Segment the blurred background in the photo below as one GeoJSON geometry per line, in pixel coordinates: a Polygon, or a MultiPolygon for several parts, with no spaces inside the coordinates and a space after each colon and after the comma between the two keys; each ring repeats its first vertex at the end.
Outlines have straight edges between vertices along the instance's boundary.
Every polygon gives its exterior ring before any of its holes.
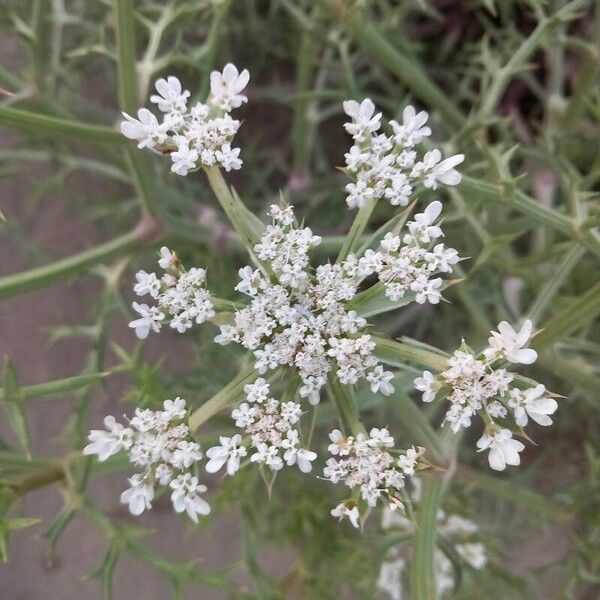
{"type": "MultiPolygon", "coordinates": [[[[309,490],[294,473],[281,475],[269,503],[263,483],[250,473],[225,483],[216,475],[208,482],[216,514],[197,528],[174,516],[165,497],[140,519],[134,519],[118,501],[129,470],[121,460],[101,468],[78,456],[86,434],[107,414],[121,415],[179,393],[197,405],[233,378],[242,353],[212,344],[213,331],[202,327],[182,337],[170,330],[140,345],[130,331],[133,272],[154,265],[158,246],[167,242],[188,265],[204,265],[217,295],[231,297],[237,270],[246,258],[201,175],[182,178],[169,173],[165,161],[142,153],[115,134],[121,111],[146,105],[155,78],[175,73],[197,98],[207,95],[209,71],[231,61],[250,70],[249,103],[239,110],[243,170],[228,177],[246,203],[261,219],[281,191],[311,228],[334,239],[347,231],[353,216],[344,203],[345,176],[337,170],[349,145],[340,102],[370,96],[389,118],[397,118],[407,102],[430,112],[434,137],[448,153],[465,152],[464,183],[445,196],[447,243],[469,259],[460,264],[467,279],[447,292],[448,303],[436,307],[415,305],[379,318],[375,326],[394,336],[406,335],[451,351],[465,338],[477,347],[499,320],[529,315],[549,332],[532,376],[563,397],[553,428],[537,428],[519,469],[493,476],[473,447],[479,431],[466,434],[444,510],[467,516],[479,524],[489,561],[481,572],[456,564],[454,598],[600,598],[600,461],[598,457],[599,259],[600,93],[599,85],[600,2],[551,0],[261,1],[0,0],[0,351],[5,359],[0,432],[0,512],[11,518],[39,519],[12,530],[0,520],[0,539],[8,541],[9,562],[0,566],[1,597],[20,599],[103,597],[112,587],[114,599],[163,599],[178,591],[186,598],[374,598],[379,565],[392,541],[380,532],[376,517],[362,538],[328,517],[335,490],[322,481],[309,490]],[[124,44],[115,38],[124,25],[138,61],[133,89],[123,89],[124,44]],[[139,230],[141,206],[148,215],[139,230]]],[[[365,420],[389,425],[407,446],[391,402],[365,406],[365,420]]],[[[225,415],[211,422],[208,438],[229,427],[225,415]]],[[[373,227],[391,217],[391,206],[377,207],[373,227]]],[[[407,395],[413,373],[404,378],[407,395]]]]}

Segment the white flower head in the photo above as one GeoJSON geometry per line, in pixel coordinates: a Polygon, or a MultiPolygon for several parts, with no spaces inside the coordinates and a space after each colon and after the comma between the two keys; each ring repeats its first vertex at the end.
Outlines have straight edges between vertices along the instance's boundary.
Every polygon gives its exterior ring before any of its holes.
{"type": "Polygon", "coordinates": [[[210,102],[215,106],[226,111],[239,107],[242,103],[247,102],[247,97],[240,94],[249,83],[250,74],[246,68],[240,73],[235,65],[229,63],[224,67],[223,72],[213,71],[210,76],[210,85],[211,91],[210,102]]]}
{"type": "Polygon", "coordinates": [[[544,384],[540,384],[523,391],[515,388],[511,390],[508,406],[514,410],[515,421],[519,426],[524,427],[528,422],[528,417],[538,424],[544,426],[552,425],[553,421],[550,417],[557,410],[558,406],[557,401],[546,395],[546,390],[544,384]]]}
{"type": "Polygon", "coordinates": [[[127,504],[130,512],[133,516],[138,516],[152,507],[151,502],[154,497],[154,488],[143,481],[142,475],[136,474],[129,479],[130,487],[121,494],[120,500],[122,504],[127,504]]]}
{"type": "Polygon", "coordinates": [[[355,528],[359,528],[360,524],[359,522],[360,518],[360,514],[356,502],[351,500],[348,500],[339,504],[335,508],[330,511],[332,516],[339,518],[340,520],[344,518],[348,518],[350,522],[355,528]]]}
{"type": "Polygon", "coordinates": [[[198,524],[198,515],[208,515],[210,512],[210,505],[199,495],[207,491],[206,486],[198,483],[198,478],[188,473],[179,476],[169,484],[172,489],[171,498],[174,510],[178,513],[186,512],[190,519],[198,524]]]}
{"type": "Polygon", "coordinates": [[[525,347],[530,339],[533,326],[531,320],[526,320],[517,333],[507,321],[502,321],[498,326],[498,331],[492,331],[488,341],[489,347],[485,349],[484,353],[488,361],[498,357],[504,358],[512,363],[518,363],[528,365],[533,363],[537,358],[537,351],[525,347]]]}
{"type": "Polygon", "coordinates": [[[422,398],[423,402],[429,403],[433,401],[435,397],[436,393],[436,387],[435,378],[430,371],[424,371],[421,376],[416,378],[413,383],[416,390],[423,392],[422,398]]]}
{"type": "Polygon", "coordinates": [[[478,451],[482,451],[489,450],[488,460],[491,468],[498,471],[503,471],[507,465],[516,466],[520,465],[520,458],[519,453],[524,450],[524,446],[520,441],[513,439],[511,430],[505,429],[497,429],[489,432],[485,432],[482,437],[478,440],[477,445],[478,451]]]}
{"type": "Polygon", "coordinates": [[[99,461],[102,462],[106,460],[111,456],[123,450],[127,450],[132,446],[133,431],[131,428],[127,428],[117,422],[113,416],[109,415],[104,418],[104,424],[107,430],[92,430],[88,437],[90,443],[84,448],[83,453],[86,455],[97,455],[99,461]]]}
{"type": "Polygon", "coordinates": [[[182,85],[178,78],[174,76],[170,76],[166,79],[162,78],[157,80],[155,84],[157,94],[150,96],[150,101],[156,104],[161,111],[165,113],[176,112],[184,112],[186,109],[187,99],[190,95],[189,90],[182,90],[182,85]]]}
{"type": "Polygon", "coordinates": [[[219,436],[220,445],[209,448],[206,452],[206,455],[209,460],[206,465],[206,471],[210,473],[214,473],[218,471],[227,463],[227,471],[228,475],[233,475],[240,469],[240,460],[247,455],[247,451],[245,447],[241,445],[242,439],[241,435],[237,434],[231,437],[219,436]]]}

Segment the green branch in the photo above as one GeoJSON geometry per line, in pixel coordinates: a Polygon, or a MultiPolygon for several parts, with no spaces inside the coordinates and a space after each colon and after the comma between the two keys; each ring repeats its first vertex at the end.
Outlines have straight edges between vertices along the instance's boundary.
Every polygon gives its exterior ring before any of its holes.
{"type": "Polygon", "coordinates": [[[190,417],[189,422],[190,429],[194,431],[202,424],[226,407],[236,402],[243,394],[245,385],[252,383],[259,376],[256,370],[253,366],[241,371],[231,382],[193,412],[190,417]]]}
{"type": "Polygon", "coordinates": [[[432,107],[438,110],[448,124],[454,129],[459,129],[465,124],[466,120],[464,115],[453,103],[448,94],[440,89],[428,76],[423,66],[418,62],[414,56],[405,56],[387,40],[371,19],[366,18],[363,12],[355,11],[351,18],[350,26],[353,37],[365,53],[377,60],[379,64],[396,76],[400,81],[428,106],[432,107]]]}
{"type": "Polygon", "coordinates": [[[18,294],[34,290],[78,274],[90,268],[120,256],[144,244],[145,240],[138,228],[130,232],[100,245],[82,252],[56,261],[50,264],[0,278],[0,300],[18,294]]]}
{"type": "Polygon", "coordinates": [[[0,125],[31,132],[37,135],[55,136],[80,139],[87,142],[118,144],[122,144],[127,140],[121,134],[112,128],[100,125],[95,125],[69,119],[64,119],[24,110],[4,106],[0,106],[0,125]]]}

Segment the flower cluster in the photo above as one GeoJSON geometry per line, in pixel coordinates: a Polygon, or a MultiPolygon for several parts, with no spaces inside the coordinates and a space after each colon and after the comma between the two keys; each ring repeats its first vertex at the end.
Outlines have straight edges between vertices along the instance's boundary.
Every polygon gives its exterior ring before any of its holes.
{"type": "Polygon", "coordinates": [[[408,232],[402,237],[388,232],[381,241],[378,251],[367,250],[358,263],[359,272],[366,275],[376,273],[385,287],[386,298],[394,302],[400,300],[408,292],[415,294],[415,301],[421,304],[427,302],[435,304],[441,300],[442,278],[433,276],[438,273],[452,273],[452,268],[459,260],[457,250],[447,247],[441,242],[432,247],[432,242],[443,235],[441,228],[434,224],[440,214],[442,206],[439,201],[434,201],[427,206],[423,213],[416,214],[413,220],[407,223],[408,232]]]}
{"type": "Polygon", "coordinates": [[[150,331],[159,332],[164,322],[168,322],[171,327],[181,333],[192,327],[193,323],[199,324],[214,316],[215,312],[209,293],[205,287],[206,271],[200,268],[192,268],[186,271],[175,254],[165,247],[161,247],[158,265],[166,271],[160,279],[154,272],[150,273],[140,270],[136,275],[137,282],[134,287],[134,292],[140,296],[148,295],[156,301],[156,305],[151,306],[134,302],[132,306],[139,316],[128,325],[135,330],[138,338],[143,339],[147,337],[150,331]]]}
{"type": "Polygon", "coordinates": [[[254,249],[258,258],[267,268],[262,270],[245,267],[239,271],[241,280],[235,289],[251,297],[251,304],[236,312],[233,324],[221,325],[221,332],[214,340],[221,344],[237,342],[254,353],[257,371],[262,374],[281,365],[288,365],[297,369],[302,381],[300,396],[307,397],[312,404],[318,403],[321,389],[326,382],[328,374],[334,370],[340,381],[348,386],[366,378],[374,392],[391,393],[393,388],[390,382],[393,374],[382,369],[373,354],[374,344],[368,334],[359,335],[359,330],[366,326],[366,320],[344,306],[356,295],[358,282],[356,258],[335,265],[327,264],[319,266],[313,274],[310,270],[308,252],[320,243],[320,236],[314,236],[310,228],[296,228],[292,207],[282,209],[274,205],[271,209],[273,224],[268,226],[260,242],[254,249]]]}
{"type": "MultiPolygon", "coordinates": [[[[379,499],[383,496],[387,499],[389,508],[403,510],[400,492],[405,487],[405,476],[413,476],[417,468],[418,461],[424,450],[423,448],[411,448],[402,453],[394,450],[395,441],[386,428],[372,428],[369,433],[359,433],[354,436],[345,437],[339,430],[333,430],[329,435],[331,442],[327,450],[334,456],[327,460],[324,470],[324,477],[333,483],[341,482],[351,489],[356,489],[369,507],[374,507],[379,499]]],[[[358,527],[359,512],[357,500],[350,499],[341,503],[332,510],[331,514],[340,518],[347,516],[355,527],[358,527]]]]}
{"type": "Polygon", "coordinates": [[[128,451],[130,463],[143,470],[129,478],[130,487],[121,494],[121,502],[128,505],[130,512],[136,516],[150,508],[156,486],[168,486],[171,490],[171,500],[175,511],[180,513],[185,511],[194,522],[198,522],[198,516],[210,513],[210,505],[199,495],[207,490],[191,472],[193,465],[203,457],[200,445],[192,439],[187,420],[186,401],[179,397],[174,400],[164,400],[163,410],[137,409],[127,428],[116,421],[114,417],[108,415],[104,420],[105,430],[92,430],[88,438],[90,443],[84,448],[84,455],[96,455],[101,462],[121,451],[128,451]]]}
{"type": "MultiPolygon", "coordinates": [[[[456,553],[467,565],[476,570],[482,570],[487,565],[487,553],[486,548],[480,540],[478,525],[471,520],[456,514],[447,515],[443,510],[439,510],[437,516],[437,532],[446,539],[444,540],[452,545],[456,553]]],[[[407,553],[403,554],[399,548],[393,546],[388,552],[385,560],[381,565],[377,583],[378,589],[389,596],[393,600],[400,600],[405,597],[404,574],[406,563],[407,553]]],[[[434,557],[435,561],[437,597],[440,598],[455,587],[454,567],[443,551],[436,549],[434,557]]],[[[405,532],[413,532],[415,528],[414,522],[407,518],[399,512],[386,507],[383,512],[382,519],[382,529],[387,530],[398,529],[405,532]]],[[[417,476],[411,479],[412,487],[411,500],[418,506],[421,490],[421,481],[417,476]]]]}
{"type": "Polygon", "coordinates": [[[138,141],[138,148],[147,148],[159,154],[168,154],[172,161],[171,171],[184,176],[202,166],[220,165],[227,171],[241,168],[240,149],[231,147],[232,140],[240,125],[240,121],[233,119],[229,113],[248,99],[241,93],[249,81],[249,73],[246,69],[241,72],[232,64],[227,64],[222,73],[214,70],[210,76],[210,95],[205,103],[197,102],[188,108],[189,90],[183,90],[180,81],[174,76],[158,80],[155,85],[157,93],[149,98],[162,113],[162,122],[146,108],[139,109],[137,119],[123,112],[125,119],[121,125],[121,131],[126,137],[138,141]]]}
{"type": "MultiPolygon", "coordinates": [[[[312,471],[312,461],[316,459],[317,453],[301,447],[299,432],[295,426],[302,416],[301,405],[293,401],[281,401],[270,396],[270,385],[264,378],[258,378],[255,382],[244,386],[246,400],[231,412],[237,427],[241,428],[249,439],[250,445],[254,452],[250,457],[250,461],[269,467],[272,471],[279,471],[285,463],[289,466],[296,464],[303,473],[312,471]]],[[[227,462],[227,473],[232,475],[239,469],[240,459],[248,454],[246,448],[241,445],[242,437],[238,433],[232,438],[220,437],[220,445],[209,449],[206,455],[211,459],[206,466],[207,471],[216,472],[227,462]]]]}
{"type": "Polygon", "coordinates": [[[489,450],[489,465],[496,470],[504,470],[507,465],[520,465],[520,453],[525,446],[513,437],[512,430],[497,423],[496,419],[507,420],[510,410],[517,426],[524,427],[530,418],[540,425],[547,426],[552,424],[551,416],[558,408],[556,400],[550,396],[542,384],[532,386],[515,378],[513,374],[498,365],[506,361],[510,363],[531,364],[538,358],[535,350],[526,347],[532,332],[532,323],[527,319],[518,333],[505,321],[500,323],[497,331],[492,331],[488,341],[489,345],[478,357],[465,345],[448,359],[448,368],[437,377],[427,370],[414,382],[416,389],[423,393],[423,401],[431,402],[439,392],[449,392],[445,395],[451,404],[444,419],[455,433],[462,428],[470,427],[472,416],[479,412],[486,424],[486,431],[476,444],[480,451],[489,450]]]}
{"type": "Polygon", "coordinates": [[[415,186],[420,184],[427,188],[436,189],[438,183],[454,186],[460,182],[461,176],[454,168],[464,160],[464,155],[458,154],[441,161],[441,152],[437,149],[429,150],[419,161],[415,148],[422,140],[431,135],[431,129],[425,125],[429,115],[424,111],[417,113],[411,105],[404,108],[402,125],[393,120],[389,122],[392,132],[390,136],[379,132],[381,125],[381,113],[375,114],[375,104],[368,98],[359,103],[353,100],[345,101],[343,105],[346,113],[352,120],[344,126],[354,139],[354,144],[345,156],[346,171],[355,180],[346,186],[347,196],[346,200],[349,207],[362,207],[367,201],[385,198],[393,205],[407,206],[415,186]]]}

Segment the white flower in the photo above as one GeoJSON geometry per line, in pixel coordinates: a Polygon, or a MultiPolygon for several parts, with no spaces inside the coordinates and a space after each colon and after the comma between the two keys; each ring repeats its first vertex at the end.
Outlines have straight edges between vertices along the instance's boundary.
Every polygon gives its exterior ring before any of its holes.
{"type": "Polygon", "coordinates": [[[120,499],[121,503],[128,504],[129,511],[133,515],[138,516],[151,508],[151,502],[154,497],[154,490],[152,486],[145,484],[141,475],[137,474],[129,478],[130,487],[121,494],[120,499]]]}
{"type": "Polygon", "coordinates": [[[179,144],[177,150],[171,153],[170,156],[173,162],[171,167],[171,171],[179,175],[183,176],[187,175],[190,170],[194,170],[199,157],[197,150],[189,147],[188,142],[179,144]]]}
{"type": "Polygon", "coordinates": [[[283,466],[283,460],[278,454],[278,448],[275,446],[270,446],[263,442],[256,445],[256,452],[251,457],[251,462],[257,462],[260,464],[265,464],[270,467],[274,471],[279,471],[283,466]]]}
{"type": "Polygon", "coordinates": [[[240,148],[234,148],[232,149],[229,143],[225,143],[222,147],[215,152],[215,157],[227,172],[240,169],[242,165],[242,161],[239,157],[240,152],[240,148]]]}
{"type": "Polygon", "coordinates": [[[435,398],[436,392],[436,388],[435,379],[432,373],[428,371],[424,371],[422,376],[416,378],[413,383],[415,388],[423,393],[422,397],[422,401],[427,403],[432,402],[435,398]]]}
{"type": "Polygon", "coordinates": [[[177,255],[164,245],[160,250],[160,258],[158,261],[159,266],[166,271],[166,270],[175,268],[178,266],[179,262],[177,255]]]}
{"type": "Polygon", "coordinates": [[[528,365],[533,363],[537,358],[537,352],[529,348],[525,348],[531,336],[533,326],[531,320],[525,320],[518,334],[507,321],[502,321],[498,326],[498,332],[492,330],[489,340],[488,338],[489,347],[484,350],[484,354],[489,361],[497,357],[502,357],[512,363],[518,363],[528,365]]]}
{"type": "Polygon", "coordinates": [[[224,464],[227,463],[227,473],[232,476],[240,469],[240,459],[248,454],[245,447],[241,445],[242,438],[240,434],[236,434],[231,437],[219,436],[220,445],[209,448],[206,452],[206,455],[209,459],[205,467],[207,472],[214,473],[221,469],[224,464]]]}
{"type": "Polygon", "coordinates": [[[173,112],[181,112],[186,111],[187,99],[190,95],[189,90],[183,90],[180,82],[176,76],[170,76],[166,79],[161,78],[155,82],[155,87],[158,94],[150,96],[150,101],[157,104],[159,110],[166,113],[173,112]]]}
{"type": "Polygon", "coordinates": [[[125,118],[120,127],[122,134],[127,138],[138,141],[138,148],[142,149],[147,148],[152,149],[157,145],[165,141],[166,136],[159,124],[157,119],[148,109],[142,108],[138,110],[138,120],[124,112],[122,113],[125,118]]]}
{"type": "Polygon", "coordinates": [[[155,273],[148,273],[142,270],[141,270],[136,273],[136,278],[137,282],[134,287],[134,292],[140,296],[148,294],[153,298],[157,298],[160,292],[160,280],[157,278],[155,273]]]}
{"type": "Polygon", "coordinates": [[[357,505],[354,501],[349,500],[339,504],[333,509],[330,512],[332,516],[337,517],[341,520],[345,517],[347,517],[355,528],[359,528],[359,522],[360,516],[357,505]]]}
{"type": "Polygon", "coordinates": [[[381,365],[377,365],[370,373],[368,373],[366,378],[370,384],[371,392],[376,393],[381,392],[383,395],[388,396],[394,392],[394,386],[390,383],[394,376],[393,372],[385,371],[381,365]]]}
{"type": "Polygon", "coordinates": [[[104,425],[108,431],[102,430],[91,430],[88,436],[90,443],[84,448],[83,453],[86,455],[96,454],[100,462],[106,461],[109,457],[123,450],[127,450],[131,447],[133,432],[130,428],[126,428],[117,422],[113,416],[109,415],[104,418],[104,425]]]}
{"type": "Polygon", "coordinates": [[[247,102],[247,97],[239,93],[248,85],[250,74],[246,68],[240,73],[235,65],[229,63],[224,67],[223,72],[213,71],[210,76],[210,85],[211,91],[210,102],[215,106],[224,110],[229,111],[234,108],[238,108],[242,103],[247,102]]]}
{"type": "Polygon", "coordinates": [[[377,586],[379,590],[388,594],[391,600],[402,600],[404,595],[402,581],[402,575],[405,569],[405,562],[403,558],[399,558],[391,561],[385,561],[381,564],[380,571],[377,582],[377,586]]]}
{"type": "Polygon", "coordinates": [[[406,450],[404,454],[400,455],[397,461],[398,465],[406,475],[414,475],[417,464],[419,458],[424,452],[424,448],[420,447],[417,448],[413,447],[406,450]]]}
{"type": "Polygon", "coordinates": [[[477,443],[478,451],[489,450],[488,460],[491,468],[498,471],[503,471],[507,465],[517,466],[521,463],[519,453],[524,450],[524,446],[520,441],[512,439],[512,432],[508,429],[497,429],[490,432],[484,433],[477,443]]]}
{"type": "Polygon", "coordinates": [[[464,162],[464,154],[458,154],[441,161],[441,153],[437,148],[428,152],[424,156],[423,161],[418,163],[413,167],[412,176],[417,177],[423,177],[423,185],[427,188],[436,189],[438,182],[452,186],[457,185],[461,180],[461,174],[453,168],[464,162]]]}
{"type": "Polygon", "coordinates": [[[131,304],[135,311],[139,314],[140,318],[134,320],[129,323],[129,327],[134,329],[137,337],[140,339],[145,339],[151,330],[157,333],[161,330],[161,323],[164,319],[164,314],[160,312],[157,307],[150,307],[146,304],[141,304],[134,302],[131,304]]]}
{"type": "Polygon", "coordinates": [[[198,522],[198,515],[208,515],[210,512],[210,505],[198,495],[207,491],[206,486],[198,483],[198,478],[188,473],[179,476],[170,483],[170,486],[173,490],[171,497],[174,510],[178,513],[186,512],[191,519],[196,523],[198,522]]]}
{"type": "Polygon", "coordinates": [[[203,456],[198,443],[184,440],[177,442],[177,445],[171,454],[170,461],[174,467],[181,470],[188,469],[196,462],[200,460],[203,456]]]}
{"type": "Polygon", "coordinates": [[[337,455],[344,456],[348,454],[352,445],[353,441],[353,437],[346,438],[339,429],[334,429],[329,433],[329,437],[332,443],[328,447],[328,451],[333,455],[337,455]]]}
{"type": "Polygon", "coordinates": [[[411,147],[421,142],[426,137],[431,136],[431,129],[425,125],[428,119],[428,113],[424,111],[417,113],[413,106],[407,105],[403,111],[403,122],[401,126],[395,121],[390,121],[390,125],[394,132],[394,139],[395,143],[403,147],[411,147]]]}
{"type": "Polygon", "coordinates": [[[198,268],[191,268],[188,272],[184,269],[176,255],[164,246],[160,252],[159,264],[169,271],[160,279],[153,273],[139,272],[136,276],[138,282],[133,290],[139,295],[149,293],[156,301],[158,306],[149,307],[148,305],[133,303],[134,309],[140,314],[141,318],[130,323],[130,327],[134,328],[139,338],[144,339],[151,330],[159,333],[163,321],[167,321],[170,327],[181,333],[192,327],[194,323],[199,324],[212,317],[216,313],[208,292],[205,287],[206,270],[198,268]]]}
{"type": "Polygon", "coordinates": [[[346,114],[351,117],[352,122],[344,124],[345,129],[359,142],[365,141],[367,137],[379,129],[380,125],[381,113],[375,114],[375,105],[368,97],[359,104],[356,100],[348,100],[343,102],[343,107],[346,114]]]}
{"type": "Polygon", "coordinates": [[[512,389],[508,403],[509,407],[513,408],[516,423],[523,428],[528,422],[528,416],[539,425],[546,426],[550,426],[553,422],[549,415],[553,414],[557,410],[558,406],[557,402],[553,398],[545,397],[546,391],[544,384],[539,384],[534,387],[528,389],[524,391],[517,389],[512,389]]]}
{"type": "Polygon", "coordinates": [[[462,543],[454,545],[457,552],[469,565],[475,569],[480,570],[484,568],[487,562],[487,557],[485,547],[482,543],[462,543]]]}

